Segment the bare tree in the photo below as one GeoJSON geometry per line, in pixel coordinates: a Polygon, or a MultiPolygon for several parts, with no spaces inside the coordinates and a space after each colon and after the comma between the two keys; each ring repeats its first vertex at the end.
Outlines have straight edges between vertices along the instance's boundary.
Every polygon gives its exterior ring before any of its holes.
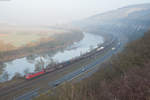
{"type": "Polygon", "coordinates": [[[14,76],[14,78],[18,78],[22,76],[21,75],[19,72],[16,72],[14,76]]]}
{"type": "Polygon", "coordinates": [[[8,72],[4,72],[3,77],[3,78],[6,82],[9,78],[9,76],[8,72]]]}
{"type": "Polygon", "coordinates": [[[29,72],[29,68],[26,68],[24,71],[25,74],[28,74],[29,72]]]}

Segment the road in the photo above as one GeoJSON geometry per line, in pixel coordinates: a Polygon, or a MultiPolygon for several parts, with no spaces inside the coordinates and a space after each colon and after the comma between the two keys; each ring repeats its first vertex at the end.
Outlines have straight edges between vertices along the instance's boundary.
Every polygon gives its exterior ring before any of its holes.
{"type": "MultiPolygon", "coordinates": [[[[120,49],[121,44],[116,43],[115,47],[113,47],[117,49],[113,50],[110,50],[101,57],[95,61],[92,62],[92,63],[85,66],[83,66],[80,68],[63,76],[64,77],[61,77],[57,80],[50,80],[50,77],[54,77],[57,73],[61,73],[64,70],[68,70],[66,69],[70,67],[66,67],[62,69],[55,72],[44,75],[36,79],[28,81],[23,81],[22,83],[16,84],[13,86],[6,88],[0,89],[0,100],[12,100],[10,99],[5,99],[6,96],[7,98],[9,94],[13,95],[13,93],[17,91],[18,92],[22,90],[23,90],[28,87],[29,88],[30,88],[35,85],[39,83],[41,84],[42,82],[45,83],[47,82],[49,87],[52,88],[54,88],[59,85],[66,81],[69,81],[86,72],[87,71],[88,71],[93,68],[95,68],[97,64],[99,64],[104,63],[102,62],[106,60],[110,57],[120,49]],[[44,81],[47,80],[46,82],[44,81]]],[[[30,90],[26,91],[28,92],[22,93],[23,95],[15,97],[16,98],[11,98],[14,100],[31,100],[31,98],[32,98],[39,95],[40,88],[35,87],[37,88],[30,90]]],[[[88,73],[87,74],[84,78],[87,77],[93,73],[95,72],[93,71],[92,71],[88,73]]],[[[110,43],[111,43],[116,40],[118,40],[114,38],[110,43]]],[[[107,46],[109,43],[106,44],[106,45],[107,46]]],[[[82,78],[84,77],[80,78],[80,81],[82,78]]],[[[46,89],[45,93],[47,91],[46,89]]]]}
{"type": "MultiPolygon", "coordinates": [[[[63,83],[67,81],[71,81],[73,79],[86,72],[94,68],[96,68],[96,65],[103,63],[104,61],[108,59],[114,54],[118,52],[121,48],[121,43],[119,42],[112,48],[116,48],[114,49],[112,49],[107,52],[103,57],[101,57],[95,61],[90,64],[89,64],[78,69],[64,76],[59,79],[52,82],[51,81],[47,84],[51,87],[54,88],[63,83]]],[[[38,89],[37,89],[35,90],[34,90],[23,95],[16,98],[15,100],[31,100],[33,96],[34,97],[39,95],[38,93],[38,89]]],[[[95,70],[88,72],[86,75],[78,79],[78,81],[79,81],[93,74],[96,70],[95,70]]]]}
{"type": "MultiPolygon", "coordinates": [[[[49,85],[53,87],[55,87],[66,81],[69,81],[73,79],[83,73],[86,72],[91,69],[95,67],[96,67],[97,64],[101,64],[102,63],[109,58],[114,54],[118,52],[121,44],[117,44],[116,47],[113,47],[116,49],[112,50],[111,50],[108,52],[102,57],[101,57],[92,63],[86,66],[84,66],[81,68],[80,68],[77,70],[68,74],[61,78],[53,82],[50,82],[49,85]]],[[[90,75],[89,74],[93,73],[92,72],[92,71],[88,73],[86,77],[90,75]]]]}

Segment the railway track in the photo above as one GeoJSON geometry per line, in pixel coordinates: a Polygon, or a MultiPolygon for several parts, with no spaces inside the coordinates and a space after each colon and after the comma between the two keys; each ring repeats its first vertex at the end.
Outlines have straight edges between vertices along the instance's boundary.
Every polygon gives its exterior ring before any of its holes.
{"type": "MultiPolygon", "coordinates": [[[[70,65],[82,60],[92,57],[97,54],[103,51],[97,51],[97,48],[88,53],[83,55],[82,56],[77,58],[70,61],[70,63],[65,63],[67,62],[61,63],[58,65],[63,65],[63,67],[54,71],[55,72],[48,73],[44,75],[29,81],[25,80],[24,80],[21,82],[17,84],[12,85],[8,87],[2,88],[0,90],[0,98],[5,97],[14,91],[22,90],[33,85],[34,84],[43,80],[45,80],[49,78],[48,76],[51,74],[54,74],[58,72],[62,69],[68,67],[66,66],[70,66],[70,65]]],[[[110,45],[100,45],[98,48],[102,46],[106,47],[105,48],[104,50],[108,48],[110,48],[108,47],[114,43],[112,42],[116,42],[114,38],[109,44],[110,45]]]]}

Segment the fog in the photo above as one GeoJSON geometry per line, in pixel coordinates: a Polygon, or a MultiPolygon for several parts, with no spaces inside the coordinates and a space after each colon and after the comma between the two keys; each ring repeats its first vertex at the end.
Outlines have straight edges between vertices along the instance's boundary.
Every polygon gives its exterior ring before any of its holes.
{"type": "Polygon", "coordinates": [[[90,16],[96,14],[105,12],[111,10],[119,8],[125,6],[135,4],[147,3],[150,2],[149,0],[0,0],[0,23],[6,23],[16,25],[16,24],[26,25],[53,25],[62,24],[70,22],[74,20],[79,20],[90,16]]]}

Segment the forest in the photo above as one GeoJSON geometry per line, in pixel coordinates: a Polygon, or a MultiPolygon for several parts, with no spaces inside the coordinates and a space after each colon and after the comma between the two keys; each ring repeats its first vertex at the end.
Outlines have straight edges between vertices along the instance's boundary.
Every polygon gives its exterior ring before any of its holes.
{"type": "Polygon", "coordinates": [[[150,31],[149,31],[145,33],[143,37],[133,41],[129,43],[125,46],[124,50],[116,55],[115,55],[109,60],[103,63],[98,71],[88,78],[81,81],[82,82],[74,83],[66,83],[61,86],[54,91],[55,92],[50,91],[46,94],[42,94],[37,98],[34,99],[37,100],[87,100],[150,100],[150,48],[150,31]]]}

